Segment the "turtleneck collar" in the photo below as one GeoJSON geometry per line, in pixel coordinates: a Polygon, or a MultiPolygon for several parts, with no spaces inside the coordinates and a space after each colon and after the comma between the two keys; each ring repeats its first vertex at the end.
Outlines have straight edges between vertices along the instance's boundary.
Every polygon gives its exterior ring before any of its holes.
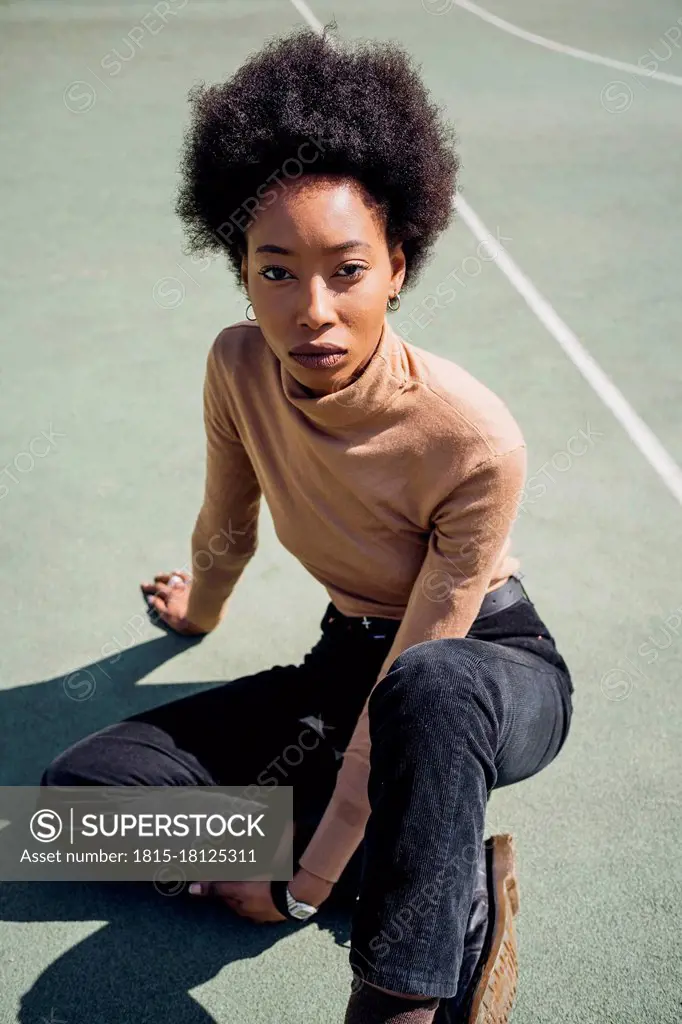
{"type": "Polygon", "coordinates": [[[337,392],[317,397],[311,396],[289,371],[280,363],[282,387],[287,400],[309,419],[321,426],[338,426],[352,424],[371,417],[387,406],[408,380],[408,365],[404,344],[385,319],[381,337],[378,345],[360,377],[337,392]]]}

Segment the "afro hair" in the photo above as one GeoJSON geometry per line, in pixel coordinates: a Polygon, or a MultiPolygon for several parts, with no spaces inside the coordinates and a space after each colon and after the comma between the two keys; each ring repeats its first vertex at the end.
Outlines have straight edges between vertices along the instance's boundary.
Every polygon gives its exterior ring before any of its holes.
{"type": "Polygon", "coordinates": [[[289,181],[307,174],[333,175],[358,181],[383,214],[389,246],[401,241],[406,258],[405,286],[413,280],[429,255],[436,237],[449,225],[459,163],[455,150],[455,132],[441,117],[408,53],[396,43],[367,41],[342,45],[329,36],[329,26],[321,36],[307,29],[271,41],[249,59],[223,84],[196,86],[189,94],[191,118],[185,133],[176,210],[185,228],[189,253],[226,252],[238,278],[246,243],[245,232],[257,210],[270,204],[289,181]]]}

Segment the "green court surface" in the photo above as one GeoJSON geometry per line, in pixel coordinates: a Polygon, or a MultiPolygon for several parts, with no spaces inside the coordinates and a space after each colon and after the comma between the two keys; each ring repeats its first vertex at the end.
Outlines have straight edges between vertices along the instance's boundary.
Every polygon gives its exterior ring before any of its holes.
{"type": "MultiPolygon", "coordinates": [[[[526,585],[574,671],[576,711],[570,740],[557,761],[536,778],[492,795],[487,830],[515,833],[520,869],[520,989],[513,1024],[673,1024],[682,1020],[680,815],[682,626],[682,350],[679,339],[682,80],[681,11],[673,0],[548,4],[542,0],[484,0],[484,10],[446,0],[312,0],[309,8],[282,0],[167,1],[161,23],[150,4],[0,2],[1,183],[4,224],[0,286],[3,313],[0,538],[5,604],[0,662],[0,785],[36,785],[45,764],[68,744],[106,724],[209,683],[301,657],[315,640],[328,595],[278,544],[264,507],[260,548],[235,592],[221,630],[197,646],[166,636],[142,619],[137,581],[185,563],[203,483],[201,388],[206,350],[221,327],[242,318],[245,304],[222,263],[185,257],[171,205],[188,90],[197,80],[221,80],[266,39],[314,18],[337,21],[342,36],[399,39],[418,57],[430,88],[457,124],[462,156],[462,213],[393,322],[409,341],[458,361],[504,398],[526,433],[532,482],[514,534],[526,585]],[[497,265],[471,227],[471,210],[502,243],[513,264],[497,265]],[[437,286],[448,279],[453,298],[436,305],[437,286]],[[584,376],[576,364],[587,351],[598,364],[584,376]]],[[[305,927],[251,925],[222,908],[161,896],[149,885],[0,884],[0,1021],[4,1024],[307,1024],[342,1021],[350,985],[348,915],[323,911],[305,927]]]]}

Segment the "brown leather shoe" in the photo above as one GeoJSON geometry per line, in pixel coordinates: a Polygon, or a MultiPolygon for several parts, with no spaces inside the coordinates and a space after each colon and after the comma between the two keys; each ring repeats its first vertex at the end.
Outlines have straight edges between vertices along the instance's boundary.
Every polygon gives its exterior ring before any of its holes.
{"type": "Polygon", "coordinates": [[[517,962],[514,920],[519,904],[512,835],[504,834],[491,837],[484,842],[477,870],[473,900],[467,926],[458,990],[454,997],[442,999],[433,1024],[507,1024],[514,1000],[517,986],[517,962]]]}
{"type": "Polygon", "coordinates": [[[506,1024],[513,1006],[517,988],[518,971],[516,938],[514,920],[519,908],[519,898],[513,837],[507,833],[490,837],[485,843],[488,874],[490,906],[488,935],[468,993],[463,1018],[469,1024],[506,1024]]]}

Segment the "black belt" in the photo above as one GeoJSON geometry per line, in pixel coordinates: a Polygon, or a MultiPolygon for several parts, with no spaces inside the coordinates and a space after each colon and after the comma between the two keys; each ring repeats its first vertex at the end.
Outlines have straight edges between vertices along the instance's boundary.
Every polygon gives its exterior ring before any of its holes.
{"type": "Polygon", "coordinates": [[[476,621],[509,607],[524,599],[530,600],[519,578],[511,575],[508,580],[500,587],[484,596],[476,621]]]}
{"type": "MultiPolygon", "coordinates": [[[[476,618],[476,622],[513,605],[524,599],[530,600],[519,578],[512,575],[502,586],[485,595],[476,618]]],[[[390,631],[397,630],[402,620],[389,619],[367,616],[360,617],[352,616],[346,616],[331,604],[323,620],[328,623],[345,623],[349,629],[356,628],[363,628],[374,635],[374,629],[381,628],[383,634],[375,634],[378,639],[385,639],[386,629],[390,631]]]]}

